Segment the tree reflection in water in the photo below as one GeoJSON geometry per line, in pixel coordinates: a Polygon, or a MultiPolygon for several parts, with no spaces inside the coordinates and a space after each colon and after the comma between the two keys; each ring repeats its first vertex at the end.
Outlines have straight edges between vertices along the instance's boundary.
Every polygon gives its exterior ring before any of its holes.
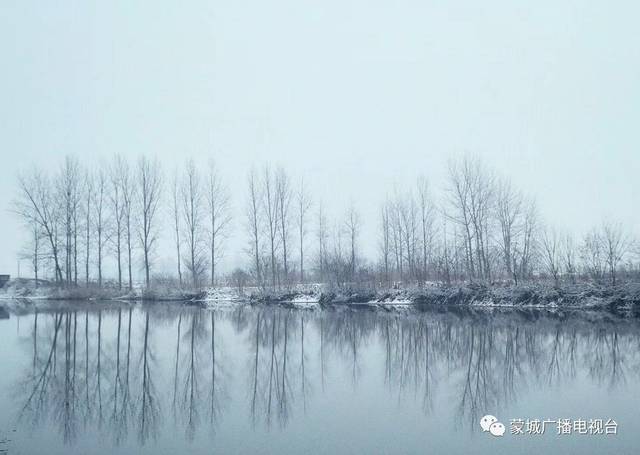
{"type": "Polygon", "coordinates": [[[132,432],[140,445],[155,437],[166,422],[165,412],[173,413],[172,425],[181,429],[187,440],[193,440],[200,429],[213,435],[233,397],[235,409],[247,409],[252,426],[286,427],[293,418],[314,409],[335,380],[345,380],[356,390],[370,374],[383,380],[388,392],[398,399],[419,399],[426,415],[433,411],[434,398],[441,389],[454,390],[455,413],[460,424],[473,427],[483,411],[514,401],[530,388],[547,387],[583,374],[590,382],[605,387],[615,387],[640,371],[640,329],[634,321],[591,322],[581,318],[565,319],[542,313],[469,311],[459,312],[426,311],[386,312],[339,308],[312,311],[275,307],[243,307],[213,311],[200,308],[175,306],[145,307],[114,306],[88,310],[35,313],[24,353],[31,358],[16,388],[20,421],[35,426],[56,425],[66,443],[72,444],[80,432],[91,429],[107,435],[116,446],[130,439],[132,432]],[[382,354],[377,365],[368,365],[375,348],[382,354]]]}

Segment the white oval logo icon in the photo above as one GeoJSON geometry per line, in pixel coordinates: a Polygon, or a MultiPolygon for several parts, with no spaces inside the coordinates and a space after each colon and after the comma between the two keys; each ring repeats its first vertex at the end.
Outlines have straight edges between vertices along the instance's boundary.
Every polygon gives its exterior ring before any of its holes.
{"type": "Polygon", "coordinates": [[[505,425],[499,422],[494,422],[496,423],[491,424],[489,431],[494,436],[500,437],[504,435],[505,431],[505,425]]]}
{"type": "Polygon", "coordinates": [[[495,416],[491,415],[485,415],[480,421],[480,423],[481,427],[484,432],[489,431],[492,424],[496,423],[498,420],[495,416]]]}

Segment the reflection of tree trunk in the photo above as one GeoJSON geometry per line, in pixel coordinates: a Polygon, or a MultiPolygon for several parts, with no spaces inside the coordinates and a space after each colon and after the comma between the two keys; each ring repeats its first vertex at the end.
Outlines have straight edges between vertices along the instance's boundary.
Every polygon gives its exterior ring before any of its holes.
{"type": "Polygon", "coordinates": [[[177,390],[178,380],[179,356],[180,352],[180,334],[181,330],[182,310],[179,315],[177,330],[176,350],[175,363],[174,383],[173,402],[174,417],[175,417],[176,403],[177,390]]]}
{"type": "Polygon", "coordinates": [[[77,313],[78,312],[74,311],[74,321],[73,326],[74,324],[73,343],[73,374],[72,376],[73,380],[73,384],[74,402],[75,404],[75,394],[76,386],[75,388],[76,370],[76,362],[77,334],[77,313]]]}
{"type": "Polygon", "coordinates": [[[122,314],[121,309],[119,309],[118,312],[118,316],[117,337],[117,342],[116,363],[116,379],[120,378],[119,377],[120,355],[120,346],[122,314]]]}
{"type": "Polygon", "coordinates": [[[89,389],[89,334],[89,322],[88,311],[85,310],[85,391],[86,411],[88,416],[90,410],[89,389]]]}
{"type": "Polygon", "coordinates": [[[116,363],[114,383],[113,387],[114,391],[113,400],[113,410],[112,421],[115,422],[117,418],[118,414],[117,406],[118,404],[118,391],[120,383],[120,348],[121,326],[121,321],[122,313],[121,309],[118,309],[117,341],[116,346],[116,363]]]}
{"type": "Polygon", "coordinates": [[[45,390],[48,382],[52,367],[52,360],[57,347],[57,338],[61,323],[62,323],[62,315],[55,315],[55,329],[51,349],[46,363],[40,374],[32,391],[26,401],[22,411],[23,412],[28,408],[36,394],[39,393],[38,398],[38,405],[40,406],[45,398],[45,390]]]}
{"type": "Polygon", "coordinates": [[[36,368],[36,364],[38,355],[37,336],[37,332],[38,312],[36,308],[34,318],[33,340],[33,373],[35,376],[36,368]]]}
{"type": "Polygon", "coordinates": [[[517,363],[519,358],[518,347],[519,327],[516,327],[514,334],[510,329],[507,333],[506,332],[503,383],[503,391],[506,398],[515,393],[514,383],[515,385],[515,374],[518,367],[517,363]]]}
{"type": "Polygon", "coordinates": [[[349,333],[351,339],[352,361],[352,379],[354,388],[357,383],[357,341],[355,332],[356,328],[351,325],[349,333]]]}
{"type": "Polygon", "coordinates": [[[143,391],[142,396],[141,428],[141,434],[143,435],[143,439],[146,432],[146,424],[147,394],[146,392],[148,388],[148,378],[147,374],[148,358],[147,354],[148,354],[147,346],[148,340],[148,326],[149,316],[148,311],[145,316],[145,327],[143,349],[143,380],[142,387],[143,391]]]}
{"type": "Polygon", "coordinates": [[[53,361],[52,376],[54,377],[56,376],[57,366],[57,350],[54,350],[53,353],[53,361]]]}
{"type": "Polygon", "coordinates": [[[306,414],[306,387],[305,364],[304,341],[304,316],[301,316],[301,380],[302,388],[303,408],[306,414]]]}
{"type": "MultiPolygon", "coordinates": [[[[611,350],[610,354],[611,360],[611,366],[610,370],[611,372],[610,383],[610,387],[612,388],[617,384],[621,370],[621,362],[619,348],[619,343],[618,332],[615,328],[611,338],[611,344],[610,342],[611,350]]],[[[615,274],[614,276],[614,285],[615,283],[615,274]]]]}
{"type": "Polygon", "coordinates": [[[283,363],[282,368],[282,381],[280,399],[280,412],[281,424],[285,425],[288,419],[288,414],[287,377],[287,360],[288,332],[289,314],[288,310],[285,316],[284,329],[283,363]]]}
{"type": "Polygon", "coordinates": [[[126,386],[128,391],[129,383],[129,374],[130,360],[131,338],[132,311],[129,307],[128,321],[128,325],[127,346],[126,371],[126,386]]]}
{"type": "Polygon", "coordinates": [[[196,385],[195,368],[195,338],[197,314],[195,312],[192,317],[190,348],[190,361],[188,381],[189,381],[189,395],[188,418],[187,428],[192,436],[195,427],[194,413],[195,411],[195,389],[196,385]]]}
{"type": "Polygon", "coordinates": [[[471,401],[471,414],[474,415],[474,403],[472,395],[472,387],[471,383],[472,379],[472,368],[474,355],[475,339],[475,331],[472,326],[470,335],[471,339],[471,344],[468,350],[469,354],[465,379],[465,384],[464,391],[462,396],[461,405],[460,405],[464,413],[465,406],[468,400],[471,401]],[[469,400],[469,396],[471,399],[469,400]]]}
{"type": "Polygon", "coordinates": [[[320,324],[320,356],[321,378],[322,389],[324,393],[325,387],[325,356],[324,339],[325,335],[324,324],[324,320],[321,315],[320,324]]]}
{"type": "Polygon", "coordinates": [[[216,368],[215,359],[215,323],[214,312],[211,312],[211,354],[212,366],[211,389],[211,414],[210,412],[211,423],[213,423],[215,411],[215,399],[216,401],[215,392],[215,372],[216,368]]]}
{"type": "Polygon", "coordinates": [[[101,383],[101,339],[102,317],[102,312],[100,309],[98,312],[98,338],[97,367],[96,371],[97,383],[98,407],[99,417],[99,425],[102,426],[102,406],[101,383]]]}
{"type": "Polygon", "coordinates": [[[385,354],[386,352],[385,363],[386,366],[385,371],[385,381],[389,384],[391,383],[392,367],[391,337],[390,336],[389,326],[390,322],[387,320],[385,324],[384,334],[385,342],[385,354]]]}
{"type": "MultiPolygon", "coordinates": [[[[118,415],[116,440],[119,442],[125,438],[129,428],[129,416],[132,411],[132,405],[130,401],[129,374],[130,358],[131,324],[132,308],[129,308],[128,315],[128,320],[127,349],[125,363],[125,378],[123,382],[120,378],[120,386],[122,389],[122,396],[120,408],[118,415]]],[[[117,377],[121,378],[119,372],[117,377]]]]}
{"type": "Polygon", "coordinates": [[[560,376],[560,367],[559,358],[561,343],[561,338],[560,329],[559,326],[556,330],[554,339],[552,352],[548,366],[548,384],[551,385],[556,377],[558,380],[560,376]]]}
{"type": "Polygon", "coordinates": [[[150,432],[153,409],[153,405],[151,387],[149,349],[149,312],[147,311],[145,315],[145,323],[143,347],[142,353],[143,365],[142,392],[142,397],[140,421],[140,431],[139,436],[141,443],[145,443],[150,432]]]}
{"type": "Polygon", "coordinates": [[[252,422],[255,426],[256,408],[257,393],[258,377],[258,371],[259,349],[259,343],[260,327],[261,315],[262,314],[258,313],[256,322],[255,335],[255,349],[253,375],[253,392],[252,396],[251,407],[252,422]]]}
{"type": "Polygon", "coordinates": [[[63,436],[64,442],[70,442],[74,435],[74,421],[73,410],[75,406],[72,399],[72,381],[71,376],[72,372],[71,335],[71,313],[65,313],[65,340],[64,385],[64,398],[62,416],[63,436]]]}
{"type": "Polygon", "coordinates": [[[273,384],[274,368],[275,352],[275,324],[276,326],[275,317],[275,312],[272,316],[272,320],[271,322],[272,326],[271,341],[271,359],[270,363],[269,386],[268,398],[267,409],[267,424],[270,425],[271,409],[272,396],[273,384]]]}
{"type": "Polygon", "coordinates": [[[397,325],[397,332],[398,330],[397,339],[399,342],[401,351],[400,352],[400,369],[399,367],[400,377],[399,383],[400,385],[400,389],[404,388],[405,384],[405,374],[404,365],[405,363],[404,356],[405,340],[403,326],[401,323],[397,325]]]}
{"type": "Polygon", "coordinates": [[[569,377],[574,380],[576,373],[576,357],[577,339],[577,335],[575,327],[571,334],[569,345],[569,353],[568,351],[569,357],[568,361],[569,367],[569,377]]]}
{"type": "Polygon", "coordinates": [[[431,397],[431,368],[430,349],[429,328],[425,323],[425,363],[424,396],[424,400],[423,405],[425,409],[431,409],[432,400],[431,397]]]}
{"type": "Polygon", "coordinates": [[[496,387],[491,376],[491,372],[490,368],[493,342],[492,328],[486,327],[478,333],[473,326],[470,332],[470,346],[468,349],[469,354],[465,382],[460,404],[460,413],[463,415],[468,412],[468,418],[474,425],[478,416],[478,412],[488,408],[492,404],[496,404],[489,400],[494,398],[493,394],[496,387]]]}

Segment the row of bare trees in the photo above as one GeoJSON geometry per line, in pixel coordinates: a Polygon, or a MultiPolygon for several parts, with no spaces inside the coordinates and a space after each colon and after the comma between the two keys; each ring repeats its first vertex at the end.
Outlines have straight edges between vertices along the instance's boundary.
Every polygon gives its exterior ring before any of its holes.
{"type": "Polygon", "coordinates": [[[255,282],[261,286],[286,287],[298,280],[305,282],[305,265],[304,258],[305,244],[309,230],[309,218],[311,206],[311,200],[302,179],[298,186],[281,166],[275,170],[266,164],[261,170],[251,169],[247,181],[246,226],[249,237],[248,248],[252,263],[250,269],[255,282]],[[294,244],[298,245],[297,259],[294,252],[294,244]],[[297,241],[293,235],[297,235],[297,241]]]}
{"type": "Polygon", "coordinates": [[[193,161],[189,159],[182,174],[176,171],[173,178],[171,208],[175,237],[177,272],[180,285],[185,281],[182,270],[183,263],[189,275],[187,281],[194,287],[201,287],[206,280],[208,266],[210,270],[210,283],[213,287],[216,283],[217,265],[222,255],[222,247],[231,220],[230,205],[230,195],[215,164],[211,161],[205,175],[200,172],[193,161]]]}
{"type": "Polygon", "coordinates": [[[483,164],[478,158],[467,156],[450,162],[445,196],[439,205],[433,202],[425,179],[420,178],[415,188],[404,192],[398,191],[382,205],[381,215],[379,273],[387,283],[402,282],[425,283],[432,280],[448,283],[453,281],[512,282],[548,277],[557,284],[561,281],[574,283],[579,279],[590,279],[601,283],[607,281],[615,285],[620,272],[638,274],[637,255],[632,254],[637,248],[629,235],[619,223],[606,222],[590,231],[578,242],[570,233],[561,234],[553,227],[545,226],[538,213],[535,200],[522,192],[507,178],[498,175],[483,164]]]}
{"type": "Polygon", "coordinates": [[[578,243],[570,233],[563,234],[554,229],[548,229],[542,233],[540,241],[541,265],[543,270],[553,279],[556,284],[563,280],[574,283],[579,279],[590,279],[598,283],[607,282],[616,285],[620,274],[637,275],[637,265],[632,262],[632,253],[636,247],[631,237],[626,233],[621,224],[605,221],[601,226],[591,229],[578,243]]]}
{"type": "Polygon", "coordinates": [[[579,242],[569,233],[560,234],[554,227],[545,226],[538,214],[535,200],[522,192],[508,179],[490,170],[477,158],[468,156],[450,162],[445,197],[438,206],[431,199],[426,181],[420,178],[414,191],[398,192],[382,206],[379,267],[386,281],[416,282],[439,281],[447,283],[454,281],[480,281],[485,282],[510,281],[516,284],[520,281],[548,277],[557,284],[561,281],[574,283],[579,279],[589,279],[602,283],[607,281],[615,285],[620,272],[637,275],[637,247],[620,223],[607,222],[589,231],[579,242]]]}
{"type": "Polygon", "coordinates": [[[46,268],[53,270],[53,279],[57,284],[67,286],[77,286],[83,281],[86,286],[95,283],[102,287],[104,279],[104,262],[108,255],[115,258],[118,288],[133,287],[134,251],[138,246],[141,253],[146,286],[150,283],[151,264],[158,233],[159,209],[162,187],[162,175],[159,162],[142,156],[134,166],[121,156],[116,156],[111,160],[94,169],[83,167],[75,157],[67,157],[58,172],[47,173],[36,166],[18,176],[18,194],[13,204],[13,210],[21,218],[31,237],[27,255],[32,262],[36,284],[46,268]]]}
{"type": "Polygon", "coordinates": [[[384,202],[381,209],[381,232],[379,245],[380,255],[380,265],[384,279],[388,284],[393,279],[401,281],[406,280],[412,280],[427,281],[429,268],[433,259],[436,216],[436,208],[432,201],[427,180],[422,177],[417,182],[415,195],[413,190],[402,192],[396,189],[395,194],[384,202]]]}
{"type": "Polygon", "coordinates": [[[222,277],[241,288],[249,284],[272,289],[289,289],[293,284],[313,281],[340,286],[402,286],[471,281],[516,283],[541,277],[574,283],[585,279],[616,284],[621,276],[638,275],[637,246],[621,225],[608,221],[579,238],[542,223],[534,199],[520,191],[509,179],[495,173],[476,157],[466,156],[450,162],[444,196],[436,200],[427,179],[421,176],[412,187],[396,187],[380,206],[378,257],[371,262],[361,253],[362,219],[354,202],[342,214],[331,221],[321,200],[313,200],[303,179],[294,178],[282,167],[265,166],[248,171],[244,219],[247,239],[248,266],[225,276],[218,270],[232,221],[231,195],[217,166],[212,162],[202,169],[191,159],[174,172],[167,192],[160,162],[143,156],[134,163],[118,155],[92,169],[69,156],[57,171],[48,173],[36,167],[18,177],[19,190],[13,207],[32,238],[23,255],[31,260],[36,281],[44,275],[63,286],[105,285],[105,259],[115,264],[117,286],[132,288],[137,262],[147,288],[151,285],[154,261],[157,257],[161,232],[169,218],[174,245],[177,280],[182,287],[216,286],[222,277]]]}

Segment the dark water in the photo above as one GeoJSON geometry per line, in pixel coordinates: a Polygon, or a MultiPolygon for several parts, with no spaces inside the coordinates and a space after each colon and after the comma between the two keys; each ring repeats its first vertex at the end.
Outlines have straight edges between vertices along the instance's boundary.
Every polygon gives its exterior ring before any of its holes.
{"type": "Polygon", "coordinates": [[[562,317],[541,313],[473,311],[414,311],[392,312],[347,309],[314,311],[279,308],[228,308],[215,311],[174,306],[86,306],[67,306],[64,311],[31,313],[0,320],[0,450],[21,454],[218,453],[336,454],[411,453],[530,453],[631,454],[640,452],[640,326],[635,322],[610,318],[562,317]],[[593,421],[590,429],[597,433],[599,419],[614,419],[616,434],[558,434],[557,423],[546,423],[544,434],[511,435],[511,419],[593,421]],[[482,432],[478,422],[484,414],[494,414],[507,428],[503,438],[482,432]]]}

